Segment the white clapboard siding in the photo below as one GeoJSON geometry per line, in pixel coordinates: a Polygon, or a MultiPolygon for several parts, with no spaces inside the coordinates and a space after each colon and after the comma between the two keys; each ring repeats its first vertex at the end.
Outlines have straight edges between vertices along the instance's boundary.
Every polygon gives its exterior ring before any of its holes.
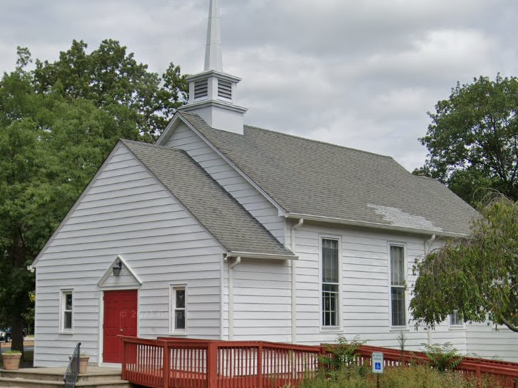
{"type": "Polygon", "coordinates": [[[468,352],[483,358],[496,358],[516,362],[518,362],[518,333],[513,332],[503,326],[496,327],[492,324],[480,323],[465,324],[467,333],[468,347],[468,352]]]}
{"type": "MultiPolygon", "coordinates": [[[[410,297],[411,287],[415,280],[412,269],[415,258],[423,256],[425,238],[367,230],[357,230],[345,227],[340,228],[322,227],[305,224],[296,231],[296,246],[295,253],[300,256],[297,265],[297,342],[305,344],[315,344],[335,341],[338,335],[343,335],[349,340],[355,339],[367,340],[369,344],[397,348],[399,346],[396,338],[402,331],[393,329],[390,325],[389,247],[390,243],[404,244],[406,250],[407,272],[407,304],[410,297]],[[342,326],[340,330],[328,330],[321,328],[320,297],[320,239],[324,236],[341,238],[341,258],[342,282],[341,287],[342,309],[341,322],[342,326]]],[[[462,352],[466,351],[466,330],[451,330],[447,322],[436,327],[432,334],[432,342],[450,342],[462,352]]],[[[422,326],[417,332],[411,321],[404,332],[407,338],[406,347],[410,350],[419,350],[428,340],[427,333],[422,326]]],[[[285,281],[289,284],[288,276],[285,281]]]]}
{"type": "MultiPolygon", "coordinates": [[[[112,155],[86,194],[47,248],[37,264],[36,303],[36,333],[35,366],[64,366],[76,343],[81,342],[83,351],[91,355],[91,362],[99,362],[100,322],[102,293],[97,284],[118,255],[122,256],[143,283],[139,290],[139,336],[152,338],[169,334],[169,284],[187,284],[187,323],[189,336],[220,339],[220,297],[221,247],[134,157],[122,144],[112,155]],[[74,334],[59,334],[59,305],[60,289],[74,289],[74,334]]],[[[104,286],[111,284],[109,279],[104,286]]],[[[132,282],[128,275],[128,283],[132,282]]]]}
{"type": "MultiPolygon", "coordinates": [[[[291,342],[291,309],[290,270],[288,261],[276,260],[257,260],[243,259],[241,263],[234,267],[233,271],[234,285],[233,289],[234,299],[234,326],[233,330],[234,340],[261,340],[279,342],[291,342]]],[[[224,339],[228,339],[228,264],[225,268],[224,279],[224,339]]]]}
{"type": "Polygon", "coordinates": [[[198,163],[246,209],[268,230],[282,243],[284,243],[284,230],[285,223],[283,218],[278,216],[278,210],[257,190],[241,176],[238,172],[203,141],[200,137],[184,124],[181,122],[172,135],[166,146],[183,149],[198,163]]]}

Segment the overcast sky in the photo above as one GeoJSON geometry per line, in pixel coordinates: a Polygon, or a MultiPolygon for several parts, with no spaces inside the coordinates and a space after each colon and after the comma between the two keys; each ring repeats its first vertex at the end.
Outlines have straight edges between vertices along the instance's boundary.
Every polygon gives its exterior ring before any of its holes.
{"type": "MultiPolygon", "coordinates": [[[[476,76],[518,75],[518,3],[513,0],[220,0],[222,27],[224,71],[243,78],[239,86],[237,104],[250,108],[244,120],[248,124],[392,156],[410,171],[422,165],[427,151],[416,139],[425,135],[429,121],[426,111],[433,111],[436,101],[447,98],[456,82],[469,83],[476,76]]],[[[93,50],[104,38],[117,39],[133,53],[138,61],[149,64],[151,70],[162,73],[170,62],[180,65],[184,74],[202,72],[209,0],[0,0],[0,72],[13,70],[16,58],[16,46],[28,46],[34,58],[56,60],[60,52],[69,48],[73,39],[86,41],[93,50]]]]}

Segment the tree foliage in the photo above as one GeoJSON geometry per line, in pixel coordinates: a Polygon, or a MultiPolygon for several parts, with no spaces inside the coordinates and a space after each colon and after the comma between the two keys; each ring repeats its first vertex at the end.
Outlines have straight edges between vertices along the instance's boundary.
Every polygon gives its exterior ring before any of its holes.
{"type": "Polygon", "coordinates": [[[71,99],[86,99],[93,102],[95,106],[102,107],[116,116],[122,113],[116,108],[130,108],[140,133],[145,139],[156,138],[161,132],[178,107],[185,102],[188,89],[186,77],[181,75],[180,68],[171,63],[161,78],[158,74],[148,71],[148,66],[137,62],[132,53],[127,54],[127,49],[114,40],[104,40],[98,49],[86,53],[87,46],[86,42],[74,40],[70,49],[60,53],[59,60],[53,63],[36,60],[36,68],[33,73],[33,83],[37,93],[47,93],[54,92],[71,99]]]}
{"type": "Polygon", "coordinates": [[[31,292],[34,288],[34,276],[27,269],[120,138],[148,141],[153,139],[183,101],[186,93],[185,77],[180,75],[180,69],[171,64],[163,78],[146,70],[148,66],[137,63],[117,41],[104,41],[98,50],[86,55],[86,44],[74,41],[70,50],[61,54],[60,59],[54,63],[36,61],[35,69],[27,70],[31,57],[28,49],[18,49],[17,70],[3,76],[0,82],[0,220],[0,324],[13,327],[13,349],[23,350],[22,331],[25,317],[32,307],[31,292]]]}
{"type": "Polygon", "coordinates": [[[452,91],[449,99],[439,101],[435,107],[435,113],[428,113],[432,121],[425,136],[419,140],[428,148],[429,155],[424,167],[415,172],[424,173],[445,183],[457,194],[469,203],[475,203],[489,191],[497,191],[514,200],[518,199],[518,77],[502,78],[499,74],[494,81],[486,77],[476,78],[472,84],[462,85],[458,84],[452,91]]]}
{"type": "Polygon", "coordinates": [[[434,325],[447,319],[449,314],[456,310],[465,321],[483,322],[489,320],[496,324],[503,325],[518,333],[518,222],[518,203],[503,197],[495,198],[481,210],[482,217],[474,221],[471,236],[466,239],[449,241],[445,246],[430,253],[421,261],[416,263],[414,270],[419,275],[413,291],[414,297],[411,301],[410,306],[414,318],[419,322],[434,325]]]}

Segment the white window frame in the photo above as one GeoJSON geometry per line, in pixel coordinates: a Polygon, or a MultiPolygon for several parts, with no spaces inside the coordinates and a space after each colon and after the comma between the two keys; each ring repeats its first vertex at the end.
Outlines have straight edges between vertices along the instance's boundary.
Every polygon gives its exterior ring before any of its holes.
{"type": "Polygon", "coordinates": [[[388,282],[389,316],[389,323],[391,330],[408,330],[408,323],[409,313],[408,309],[409,305],[409,301],[407,285],[408,279],[408,268],[407,249],[405,243],[395,242],[389,242],[388,245],[387,257],[388,261],[388,282]],[[394,326],[392,323],[392,314],[393,310],[392,301],[392,268],[391,251],[391,247],[398,247],[403,248],[404,283],[404,291],[405,319],[405,324],[400,326],[394,326]]]}
{"type": "Polygon", "coordinates": [[[464,322],[461,318],[458,312],[458,310],[454,310],[454,312],[448,316],[448,321],[450,329],[454,329],[456,330],[465,328],[464,322]],[[460,323],[453,323],[453,318],[454,320],[455,315],[457,315],[457,319],[460,319],[460,323]]]}
{"type": "Polygon", "coordinates": [[[319,323],[321,332],[342,332],[342,309],[343,311],[342,302],[342,281],[343,277],[342,268],[342,245],[341,236],[323,234],[319,236],[319,271],[318,275],[319,289],[319,323]],[[338,270],[339,274],[338,279],[338,292],[337,321],[338,325],[334,326],[324,326],[323,323],[323,283],[322,279],[323,265],[323,240],[333,240],[337,241],[338,247],[338,270]]]}
{"type": "Polygon", "coordinates": [[[74,328],[75,304],[74,289],[61,289],[59,296],[59,332],[62,334],[73,334],[74,328]],[[64,328],[65,322],[65,313],[69,310],[65,310],[66,306],[66,302],[65,298],[69,293],[72,297],[72,309],[70,310],[71,314],[71,328],[64,328]]]}
{"type": "Polygon", "coordinates": [[[188,327],[187,325],[188,321],[187,317],[188,299],[187,284],[170,284],[169,293],[169,330],[170,334],[181,334],[185,335],[187,331],[188,327]],[[185,306],[183,309],[185,317],[185,327],[181,329],[177,329],[175,326],[176,322],[175,315],[176,309],[176,291],[183,290],[185,293],[185,306]]]}

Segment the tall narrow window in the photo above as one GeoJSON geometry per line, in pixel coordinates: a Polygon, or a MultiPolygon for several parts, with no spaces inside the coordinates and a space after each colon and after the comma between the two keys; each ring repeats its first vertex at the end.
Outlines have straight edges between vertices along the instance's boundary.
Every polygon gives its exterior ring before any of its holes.
{"type": "Polygon", "coordinates": [[[390,246],[390,259],[391,281],[391,322],[392,326],[406,326],[406,314],[405,291],[405,268],[404,247],[400,246],[390,246]]]}
{"type": "Polygon", "coordinates": [[[72,331],[73,327],[73,292],[69,290],[67,291],[61,291],[61,330],[64,332],[68,331],[72,331]]]}
{"type": "Polygon", "coordinates": [[[185,287],[181,287],[173,286],[171,294],[171,302],[172,320],[171,331],[184,331],[186,327],[186,291],[185,287]]]}
{"type": "Polygon", "coordinates": [[[327,327],[339,326],[339,247],[338,240],[330,239],[323,239],[322,242],[322,326],[327,327]]]}

